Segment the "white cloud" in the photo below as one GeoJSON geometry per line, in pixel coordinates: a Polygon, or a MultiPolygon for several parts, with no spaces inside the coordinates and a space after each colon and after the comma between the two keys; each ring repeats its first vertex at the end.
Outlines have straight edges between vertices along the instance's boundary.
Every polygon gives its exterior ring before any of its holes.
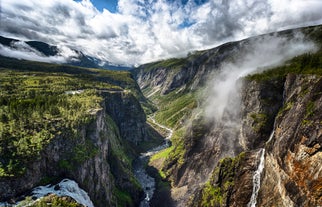
{"type": "Polygon", "coordinates": [[[322,23],[322,2],[318,0],[238,0],[234,1],[222,0],[210,0],[200,6],[191,0],[183,6],[179,1],[155,0],[119,0],[118,7],[119,13],[111,13],[107,10],[98,11],[89,0],[78,2],[71,0],[1,0],[1,24],[0,35],[19,38],[25,40],[37,40],[56,45],[60,44],[80,50],[89,55],[115,63],[136,64],[174,56],[182,56],[192,50],[209,48],[224,42],[267,32],[288,28],[322,23]]]}
{"type": "Polygon", "coordinates": [[[54,63],[64,63],[68,61],[69,60],[77,60],[78,55],[74,52],[68,48],[64,46],[60,46],[58,47],[59,53],[55,56],[48,56],[50,57],[45,56],[24,42],[15,42],[13,46],[14,47],[7,47],[0,44],[0,55],[20,59],[36,61],[54,63]]]}
{"type": "Polygon", "coordinates": [[[255,73],[265,69],[266,68],[276,66],[298,55],[308,52],[313,52],[317,49],[313,42],[304,39],[304,35],[298,32],[291,40],[286,37],[266,36],[255,39],[247,46],[247,51],[244,51],[242,57],[234,61],[234,63],[225,63],[209,83],[210,88],[206,105],[206,114],[209,119],[213,119],[220,122],[225,112],[231,116],[226,118],[234,120],[240,109],[239,85],[237,80],[249,74],[255,73]]]}

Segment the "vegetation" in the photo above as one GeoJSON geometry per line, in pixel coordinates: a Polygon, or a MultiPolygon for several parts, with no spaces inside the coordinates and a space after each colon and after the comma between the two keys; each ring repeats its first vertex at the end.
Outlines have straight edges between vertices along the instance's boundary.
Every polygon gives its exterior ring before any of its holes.
{"type": "Polygon", "coordinates": [[[34,207],[45,207],[49,206],[62,207],[81,207],[84,205],[79,204],[73,199],[70,197],[59,197],[53,194],[48,195],[36,201],[33,201],[31,197],[28,197],[17,205],[19,207],[27,206],[34,207]]]}
{"type": "MultiPolygon", "coordinates": [[[[118,91],[121,90],[127,90],[133,93],[135,97],[142,101],[145,100],[130,72],[126,71],[114,71],[97,69],[77,67],[75,66],[54,64],[38,62],[31,61],[21,60],[0,56],[0,69],[9,69],[9,71],[16,71],[25,72],[31,74],[31,75],[45,72],[45,76],[48,75],[55,75],[65,77],[75,77],[76,75],[78,83],[68,84],[69,88],[72,84],[76,89],[70,89],[75,90],[80,89],[86,87],[97,89],[106,89],[118,91]]],[[[65,85],[59,85],[62,87],[65,85]]],[[[47,88],[48,90],[51,88],[47,88]]]]}
{"type": "Polygon", "coordinates": [[[168,68],[173,69],[180,68],[188,63],[187,59],[185,58],[170,58],[172,59],[163,60],[147,64],[146,64],[140,67],[144,68],[144,71],[147,72],[153,69],[158,68],[168,68]]]}
{"type": "Polygon", "coordinates": [[[241,161],[245,158],[245,153],[241,153],[241,154],[234,158],[225,158],[220,161],[218,167],[214,171],[209,181],[206,183],[201,191],[201,199],[198,201],[200,202],[198,206],[210,207],[211,206],[222,206],[226,201],[229,191],[231,191],[234,185],[234,180],[241,161]]]}
{"type": "MultiPolygon", "coordinates": [[[[28,162],[35,159],[52,139],[56,136],[64,135],[71,138],[76,137],[79,126],[89,123],[94,120],[96,112],[102,109],[101,104],[103,99],[100,95],[102,90],[115,91],[130,90],[135,92],[135,88],[136,84],[128,72],[96,70],[68,66],[17,60],[8,58],[1,57],[0,65],[7,68],[0,68],[0,177],[5,177],[23,174],[28,162]]],[[[92,143],[87,142],[83,144],[75,146],[72,159],[59,161],[60,166],[69,169],[71,168],[71,161],[78,163],[83,161],[95,155],[98,152],[92,143]]]]}
{"type": "Polygon", "coordinates": [[[318,51],[320,52],[314,53],[307,53],[296,57],[288,61],[282,66],[270,69],[258,74],[255,74],[247,76],[246,78],[250,80],[261,81],[273,79],[278,79],[286,77],[287,74],[311,74],[322,75],[322,50],[318,51]]]}
{"type": "Polygon", "coordinates": [[[156,114],[155,119],[160,123],[168,126],[172,128],[176,128],[181,126],[180,121],[184,119],[184,117],[191,115],[193,109],[197,106],[196,95],[195,93],[178,93],[175,91],[163,96],[159,96],[155,97],[153,101],[159,106],[160,106],[159,109],[156,114]]]}
{"type": "Polygon", "coordinates": [[[150,161],[152,161],[163,158],[166,158],[173,149],[173,146],[170,147],[162,150],[158,153],[153,155],[150,159],[150,161]]]}
{"type": "Polygon", "coordinates": [[[253,127],[254,131],[259,132],[263,130],[267,126],[268,122],[268,115],[263,113],[254,113],[250,114],[250,116],[253,120],[253,127]]]}
{"type": "Polygon", "coordinates": [[[121,190],[117,188],[115,188],[113,193],[115,196],[118,202],[118,206],[132,206],[134,205],[130,194],[128,192],[121,190]]]}

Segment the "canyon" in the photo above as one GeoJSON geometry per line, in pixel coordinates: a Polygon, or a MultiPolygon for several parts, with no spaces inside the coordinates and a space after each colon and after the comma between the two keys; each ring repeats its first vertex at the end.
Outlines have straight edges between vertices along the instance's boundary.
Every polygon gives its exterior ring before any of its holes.
{"type": "MultiPolygon", "coordinates": [[[[4,175],[0,177],[0,201],[14,201],[31,189],[41,184],[57,183],[61,179],[68,178],[76,181],[80,187],[86,191],[93,202],[94,206],[161,206],[165,203],[170,206],[322,206],[322,116],[322,55],[322,25],[268,34],[222,45],[212,49],[191,53],[185,58],[177,58],[145,64],[121,75],[125,81],[119,79],[120,74],[100,75],[94,71],[82,72],[83,76],[74,76],[81,80],[85,77],[96,84],[107,83],[114,86],[109,89],[91,87],[73,88],[74,90],[94,88],[100,98],[99,107],[88,110],[86,116],[91,117],[89,121],[78,124],[74,134],[69,131],[55,134],[34,159],[29,160],[23,173],[11,176],[4,175]],[[151,183],[145,186],[142,182],[151,183]],[[148,178],[140,180],[140,176],[148,178]]],[[[79,68],[64,65],[62,69],[56,68],[53,72],[72,76],[79,68]]],[[[14,70],[14,60],[2,57],[0,65],[3,71],[14,70]]],[[[34,67],[24,68],[19,61],[15,68],[25,72],[21,76],[36,72],[34,63],[27,63],[34,67]]],[[[4,147],[2,151],[12,152],[4,147]]],[[[66,94],[64,96],[79,96],[66,94]]],[[[6,163],[4,157],[1,162],[6,163]]]]}

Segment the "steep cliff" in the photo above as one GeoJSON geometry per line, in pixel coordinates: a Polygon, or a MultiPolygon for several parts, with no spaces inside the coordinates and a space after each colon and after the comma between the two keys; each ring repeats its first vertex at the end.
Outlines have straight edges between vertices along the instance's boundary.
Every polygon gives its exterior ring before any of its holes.
{"type": "Polygon", "coordinates": [[[272,80],[270,91],[259,92],[262,87],[267,85],[268,81],[246,81],[244,87],[241,134],[239,138],[242,143],[248,143],[242,146],[248,152],[231,160],[239,160],[229,164],[227,169],[227,160],[221,161],[213,172],[212,176],[192,200],[190,206],[243,206],[250,205],[251,198],[254,193],[254,175],[259,165],[261,149],[266,149],[263,154],[264,158],[263,172],[259,174],[258,197],[253,198],[257,206],[317,206],[321,204],[321,170],[319,166],[321,162],[321,108],[321,83],[322,79],[320,75],[299,75],[289,74],[286,79],[272,80]],[[264,108],[269,102],[272,107],[264,108]],[[255,110],[248,110],[250,106],[255,110]],[[279,86],[283,83],[282,87],[274,87],[279,86]],[[272,133],[267,133],[270,129],[272,133]]]}
{"type": "Polygon", "coordinates": [[[148,141],[154,133],[146,123],[146,118],[139,101],[144,101],[140,95],[137,85],[128,72],[113,72],[37,63],[31,63],[31,68],[26,64],[20,68],[20,62],[16,60],[9,60],[1,63],[9,67],[0,71],[1,81],[0,119],[0,200],[16,200],[22,195],[26,195],[35,186],[58,182],[65,177],[75,180],[89,195],[95,206],[137,206],[143,196],[143,192],[139,184],[133,175],[132,162],[137,154],[135,145],[139,145],[144,141],[148,141]],[[80,74],[74,74],[74,70],[78,70],[80,74]]]}
{"type": "MultiPolygon", "coordinates": [[[[70,132],[63,133],[53,138],[50,142],[40,154],[38,158],[30,162],[26,171],[22,176],[9,178],[2,178],[0,182],[0,194],[2,199],[14,197],[23,193],[39,184],[43,183],[49,180],[67,177],[77,181],[81,187],[86,190],[93,201],[95,206],[116,206],[118,201],[114,193],[116,188],[129,193],[133,200],[132,206],[140,201],[140,188],[136,182],[131,171],[131,163],[123,160],[128,159],[124,149],[121,145],[122,139],[120,135],[119,128],[109,116],[105,107],[105,103],[102,103],[103,108],[92,112],[92,121],[87,124],[79,125],[76,135],[70,132]],[[118,169],[111,170],[110,155],[114,157],[113,165],[117,165],[118,169]],[[119,174],[113,174],[116,170],[119,174]]],[[[121,100],[111,98],[107,100],[122,105],[121,100]]]]}
{"type": "Polygon", "coordinates": [[[281,206],[317,206],[322,204],[322,171],[320,165],[322,162],[322,149],[321,112],[322,98],[321,94],[322,90],[322,80],[321,76],[311,75],[288,75],[286,79],[284,88],[283,107],[276,118],[274,130],[271,139],[267,144],[267,150],[261,188],[259,192],[258,204],[261,206],[270,206],[274,205],[281,206]]]}
{"type": "MultiPolygon", "coordinates": [[[[321,174],[319,166],[321,162],[321,88],[321,40],[322,26],[317,26],[252,38],[239,42],[227,44],[211,50],[198,52],[189,56],[185,59],[173,59],[144,65],[135,72],[138,83],[146,96],[159,107],[155,116],[158,121],[173,128],[172,147],[153,158],[152,166],[157,167],[162,178],[171,183],[171,196],[176,206],[275,206],[311,206],[321,205],[321,174]],[[274,61],[256,70],[262,73],[241,78],[245,74],[235,77],[240,78],[227,101],[226,107],[220,118],[209,119],[209,112],[204,110],[207,94],[211,95],[211,88],[206,86],[210,77],[219,83],[228,73],[219,71],[224,66],[229,65],[228,70],[242,70],[246,67],[253,67],[248,62],[262,64],[253,60],[254,54],[248,55],[254,42],[259,40],[264,48],[266,39],[280,37],[290,40],[295,37],[299,30],[304,40],[313,40],[317,48],[314,52],[296,56],[292,55],[277,67],[270,66],[274,61]],[[243,61],[237,61],[245,54],[243,61]]],[[[279,54],[286,57],[287,50],[280,50],[279,54]]],[[[221,102],[211,105],[220,108],[221,102]]],[[[230,90],[227,85],[220,90],[230,90]]],[[[222,87],[216,83],[214,87],[222,87]]],[[[219,102],[224,99],[214,99],[219,102]]],[[[216,94],[221,92],[215,89],[216,94]]]]}

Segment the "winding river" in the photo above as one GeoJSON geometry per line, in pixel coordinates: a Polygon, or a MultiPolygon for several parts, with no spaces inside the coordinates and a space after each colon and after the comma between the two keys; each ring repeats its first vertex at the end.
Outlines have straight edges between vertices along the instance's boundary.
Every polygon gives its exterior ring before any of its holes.
{"type": "Polygon", "coordinates": [[[173,134],[173,130],[167,127],[156,122],[153,116],[149,116],[150,120],[156,125],[161,128],[166,130],[168,135],[167,136],[162,144],[156,147],[151,149],[144,153],[141,153],[140,157],[135,160],[134,165],[134,174],[137,179],[141,185],[143,189],[145,194],[145,198],[141,201],[140,206],[141,207],[149,207],[150,205],[150,201],[153,196],[156,186],[155,180],[153,177],[149,176],[147,172],[146,171],[146,166],[149,161],[149,158],[153,155],[164,149],[169,147],[170,145],[170,140],[173,134]]]}

